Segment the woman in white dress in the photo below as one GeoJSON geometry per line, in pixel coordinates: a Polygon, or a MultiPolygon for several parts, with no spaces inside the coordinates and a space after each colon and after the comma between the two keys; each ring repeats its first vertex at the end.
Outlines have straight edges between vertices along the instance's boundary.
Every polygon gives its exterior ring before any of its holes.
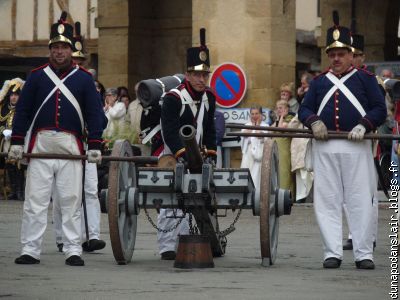
{"type": "MultiPolygon", "coordinates": [[[[256,190],[258,190],[260,186],[261,169],[262,153],[263,155],[264,138],[260,137],[242,137],[241,140],[242,157],[241,168],[248,168],[252,177],[256,190]]],[[[263,121],[262,109],[259,105],[254,107],[250,108],[250,121],[244,125],[261,126],[268,126],[268,124],[263,121]]],[[[252,130],[242,129],[242,132],[261,132],[258,130],[252,130]]]]}
{"type": "Polygon", "coordinates": [[[104,130],[103,135],[104,139],[108,141],[108,147],[112,148],[113,143],[120,138],[124,138],[125,130],[125,122],[126,108],[124,102],[118,102],[117,89],[113,88],[106,89],[105,97],[106,95],[105,102],[104,111],[106,116],[108,120],[107,128],[104,130]]]}

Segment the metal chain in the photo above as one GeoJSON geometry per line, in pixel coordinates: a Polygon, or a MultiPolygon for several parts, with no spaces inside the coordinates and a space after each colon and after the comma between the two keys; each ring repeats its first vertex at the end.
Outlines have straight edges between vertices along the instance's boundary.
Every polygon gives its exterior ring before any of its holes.
{"type": "Polygon", "coordinates": [[[190,235],[195,235],[199,234],[199,230],[197,226],[197,224],[193,226],[193,214],[191,213],[189,213],[189,231],[190,235]]]}
{"type": "Polygon", "coordinates": [[[170,228],[166,229],[162,229],[157,226],[152,219],[149,214],[146,208],[147,207],[144,207],[144,211],[147,218],[147,219],[152,226],[159,232],[166,233],[174,231],[181,223],[185,217],[186,215],[186,211],[184,214],[176,223],[175,225],[170,228]]]}
{"type": "Polygon", "coordinates": [[[233,232],[235,229],[234,225],[236,224],[240,217],[242,210],[242,206],[241,206],[236,216],[233,221],[229,226],[229,227],[222,231],[220,231],[219,236],[221,237],[225,237],[229,234],[233,232]]]}

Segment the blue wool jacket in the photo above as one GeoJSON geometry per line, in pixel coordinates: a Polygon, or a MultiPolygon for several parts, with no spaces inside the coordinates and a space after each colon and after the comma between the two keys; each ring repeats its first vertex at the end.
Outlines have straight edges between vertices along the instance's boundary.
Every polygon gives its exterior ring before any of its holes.
{"type": "MultiPolygon", "coordinates": [[[[89,149],[101,149],[102,143],[102,133],[107,124],[107,119],[104,113],[99,93],[96,90],[92,76],[84,69],[80,67],[78,70],[64,81],[65,86],[70,90],[77,100],[80,106],[85,124],[88,134],[87,140],[89,149]]],[[[17,144],[22,145],[26,134],[38,109],[55,85],[43,70],[49,64],[47,64],[32,71],[27,80],[23,88],[18,102],[16,108],[16,112],[13,123],[12,144],[17,144]]],[[[32,139],[39,130],[53,130],[69,132],[75,135],[78,139],[82,139],[83,135],[83,129],[77,112],[69,100],[62,94],[60,90],[57,90],[41,109],[37,117],[32,130],[32,139]]],[[[72,72],[76,66],[72,64],[68,69],[63,72],[58,72],[53,67],[52,69],[57,76],[62,79],[72,72]]]]}
{"type": "MultiPolygon", "coordinates": [[[[368,132],[375,129],[385,121],[387,113],[385,100],[377,82],[375,75],[363,69],[357,69],[357,72],[347,79],[344,84],[353,94],[359,102],[367,114],[363,118],[360,113],[347,98],[341,90],[337,89],[330,98],[321,112],[320,116],[316,115],[324,97],[332,87],[333,83],[326,77],[327,72],[318,76],[312,81],[308,90],[300,107],[298,115],[301,122],[306,126],[310,128],[312,123],[318,120],[322,120],[329,130],[342,131],[351,131],[356,125],[361,124],[366,128],[368,132]]],[[[354,69],[352,66],[345,74],[341,74],[341,78],[354,69]]]]}

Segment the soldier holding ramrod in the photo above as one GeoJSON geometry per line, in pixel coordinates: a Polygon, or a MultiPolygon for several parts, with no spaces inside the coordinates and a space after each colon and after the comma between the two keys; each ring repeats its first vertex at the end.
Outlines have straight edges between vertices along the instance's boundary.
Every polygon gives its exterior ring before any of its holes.
{"type": "MultiPolygon", "coordinates": [[[[79,154],[83,152],[82,137],[85,126],[88,130],[88,161],[94,163],[101,161],[101,154],[100,150],[102,143],[101,136],[107,122],[103,112],[100,97],[96,90],[91,74],[80,67],[72,63],[71,57],[73,50],[73,27],[66,22],[66,13],[63,13],[59,21],[52,25],[49,44],[50,54],[49,63],[32,71],[27,80],[17,104],[13,127],[12,144],[8,158],[21,160],[23,152],[69,154],[79,154]]],[[[81,217],[80,212],[82,192],[82,161],[51,159],[31,159],[28,167],[26,184],[24,209],[21,232],[22,253],[14,262],[18,264],[36,264],[40,262],[40,257],[42,240],[47,224],[47,212],[53,188],[59,197],[62,216],[62,235],[64,239],[65,264],[73,266],[81,266],[85,264],[81,257],[82,250],[81,243],[81,217]]]]}
{"type": "Polygon", "coordinates": [[[312,81],[299,111],[299,119],[308,127],[312,129],[315,139],[313,143],[314,191],[314,206],[323,241],[324,251],[323,268],[339,268],[343,257],[342,240],[342,208],[344,203],[347,209],[349,226],[353,236],[353,250],[356,267],[362,269],[374,269],[373,254],[373,217],[374,213],[373,200],[377,185],[374,166],[371,141],[364,139],[364,134],[375,129],[384,122],[387,114],[385,102],[374,74],[362,69],[357,69],[352,66],[353,56],[351,42],[350,30],[339,25],[338,15],[334,14],[334,26],[328,30],[326,51],[330,64],[330,68],[312,81]],[[341,131],[349,131],[348,140],[328,140],[328,130],[341,131]]]}

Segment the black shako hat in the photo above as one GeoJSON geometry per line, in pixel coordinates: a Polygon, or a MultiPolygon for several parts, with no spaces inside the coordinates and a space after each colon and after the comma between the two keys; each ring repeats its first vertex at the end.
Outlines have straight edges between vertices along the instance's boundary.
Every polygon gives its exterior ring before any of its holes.
{"type": "Polygon", "coordinates": [[[210,63],[209,50],[206,45],[205,40],[205,28],[201,28],[200,31],[200,47],[192,47],[188,49],[187,50],[187,71],[201,71],[210,72],[210,63]]]}
{"type": "Polygon", "coordinates": [[[334,26],[328,29],[327,34],[326,48],[325,51],[327,52],[332,49],[335,48],[346,48],[352,51],[351,42],[351,36],[350,31],[347,27],[339,26],[339,16],[337,11],[333,11],[333,20],[334,26]]]}
{"type": "Polygon", "coordinates": [[[359,34],[356,34],[356,27],[355,20],[353,20],[351,26],[351,37],[352,45],[351,43],[353,53],[357,55],[361,55],[364,54],[364,36],[359,34]]]}
{"type": "Polygon", "coordinates": [[[57,23],[53,24],[51,27],[49,46],[50,47],[53,43],[62,42],[66,43],[73,47],[73,26],[67,23],[66,18],[67,20],[67,12],[63,11],[60,18],[57,23]]]}
{"type": "Polygon", "coordinates": [[[83,38],[81,35],[81,23],[79,22],[75,22],[75,34],[73,40],[74,40],[73,45],[73,51],[72,56],[73,58],[77,58],[86,59],[86,57],[83,51],[84,51],[83,44],[83,38]]]}

